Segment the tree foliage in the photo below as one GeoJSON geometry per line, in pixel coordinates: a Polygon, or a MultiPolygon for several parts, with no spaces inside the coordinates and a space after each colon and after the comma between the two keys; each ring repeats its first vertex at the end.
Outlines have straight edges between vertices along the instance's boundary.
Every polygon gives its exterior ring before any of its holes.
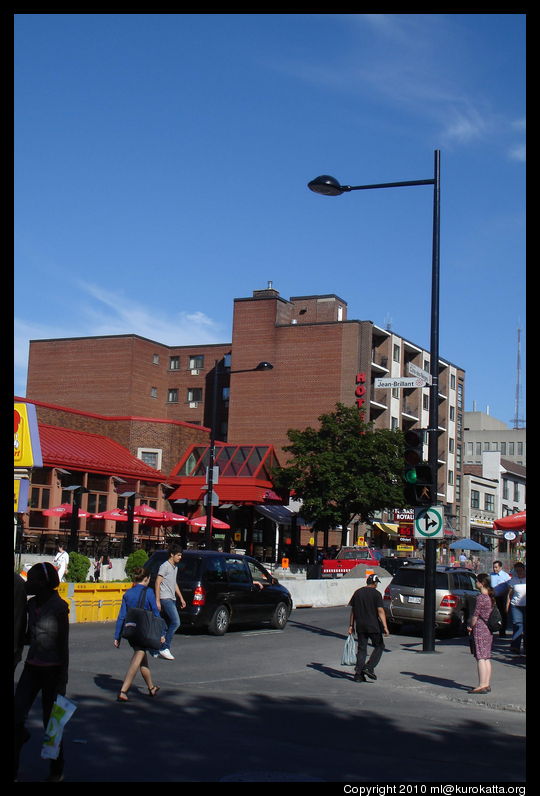
{"type": "Polygon", "coordinates": [[[344,530],[356,514],[365,522],[375,511],[390,507],[401,507],[405,505],[401,475],[403,467],[403,434],[400,430],[373,429],[373,424],[364,422],[357,408],[338,403],[334,412],[320,415],[320,429],[288,430],[288,436],[292,443],[283,449],[292,455],[287,464],[274,470],[276,486],[294,491],[297,498],[303,500],[302,515],[309,521],[315,523],[315,529],[325,530],[341,525],[344,530]]]}

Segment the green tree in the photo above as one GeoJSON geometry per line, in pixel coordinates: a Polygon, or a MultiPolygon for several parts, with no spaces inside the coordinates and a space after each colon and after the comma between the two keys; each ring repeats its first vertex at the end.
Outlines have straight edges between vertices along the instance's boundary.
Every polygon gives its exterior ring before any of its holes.
{"type": "Polygon", "coordinates": [[[84,582],[86,581],[91,562],[89,558],[76,552],[69,552],[69,563],[66,570],[65,578],[66,582],[84,582]]]}
{"type": "Polygon", "coordinates": [[[136,568],[144,568],[145,564],[148,559],[148,555],[145,550],[141,549],[135,551],[131,553],[127,559],[125,566],[125,571],[128,578],[132,579],[136,568]]]}
{"type": "Polygon", "coordinates": [[[362,420],[357,408],[338,403],[334,412],[320,415],[320,429],[288,430],[288,436],[292,443],[283,449],[292,455],[287,464],[274,470],[276,487],[294,490],[297,497],[303,501],[302,515],[315,524],[313,529],[326,531],[338,525],[342,526],[342,543],[345,543],[347,525],[356,514],[365,522],[375,511],[390,507],[401,507],[405,505],[401,473],[403,466],[403,432],[384,429],[373,429],[373,425],[362,420]]]}

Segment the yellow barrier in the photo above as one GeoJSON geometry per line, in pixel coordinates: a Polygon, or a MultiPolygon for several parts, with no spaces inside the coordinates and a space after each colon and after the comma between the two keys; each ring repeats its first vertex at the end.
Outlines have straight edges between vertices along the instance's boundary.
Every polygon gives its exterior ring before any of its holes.
{"type": "Polygon", "coordinates": [[[116,621],[124,592],[132,587],[133,583],[61,583],[58,589],[58,594],[70,605],[70,622],[85,622],[116,621]]]}

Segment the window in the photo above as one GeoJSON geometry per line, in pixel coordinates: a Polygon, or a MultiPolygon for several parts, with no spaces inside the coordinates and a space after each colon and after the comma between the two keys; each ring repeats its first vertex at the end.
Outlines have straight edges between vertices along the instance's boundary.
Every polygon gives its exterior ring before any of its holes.
{"type": "Polygon", "coordinates": [[[449,417],[450,421],[454,421],[455,419],[455,408],[454,406],[450,406],[449,411],[449,417]]]}
{"type": "Polygon", "coordinates": [[[452,438],[450,438],[449,441],[449,452],[452,453],[454,452],[455,440],[452,438]]]}
{"type": "Polygon", "coordinates": [[[161,469],[162,453],[162,449],[137,448],[137,458],[139,459],[149,466],[155,469],[161,469]]]}
{"type": "Polygon", "coordinates": [[[204,368],[204,355],[194,355],[189,358],[189,369],[191,370],[204,368]]]}
{"type": "Polygon", "coordinates": [[[455,374],[451,374],[450,381],[450,388],[453,390],[455,390],[456,386],[456,379],[455,374]]]}
{"type": "Polygon", "coordinates": [[[269,578],[267,573],[258,565],[254,562],[248,561],[247,563],[253,580],[266,585],[271,585],[271,582],[269,578]]]}
{"type": "Polygon", "coordinates": [[[427,371],[428,372],[430,372],[430,364],[429,360],[425,359],[423,365],[423,369],[427,371]]]}
{"type": "Polygon", "coordinates": [[[44,488],[32,487],[31,490],[29,503],[29,507],[33,509],[49,509],[50,490],[44,488]]]}
{"type": "Polygon", "coordinates": [[[159,363],[159,355],[157,354],[153,354],[153,359],[152,357],[153,364],[158,365],[159,363]]]}
{"type": "Polygon", "coordinates": [[[178,356],[170,356],[169,359],[169,369],[172,370],[179,370],[180,366],[180,357],[178,356]]]}
{"type": "Polygon", "coordinates": [[[480,494],[478,490],[471,490],[471,508],[474,508],[479,509],[480,507],[480,494]]]}
{"type": "Polygon", "coordinates": [[[476,454],[477,456],[481,456],[482,452],[482,444],[481,442],[477,442],[476,445],[476,454]]]}
{"type": "Polygon", "coordinates": [[[484,499],[484,509],[487,511],[493,512],[494,510],[494,495],[492,494],[485,494],[484,499]]]}
{"type": "Polygon", "coordinates": [[[391,429],[394,431],[398,429],[399,429],[399,422],[397,418],[393,417],[391,419],[391,429]]]}
{"type": "Polygon", "coordinates": [[[392,398],[397,399],[399,399],[400,395],[400,389],[398,388],[393,388],[391,392],[392,396],[392,398]]]}
{"type": "Polygon", "coordinates": [[[107,494],[103,494],[92,492],[90,492],[87,497],[88,499],[87,506],[87,510],[90,514],[94,514],[103,512],[107,510],[107,494]]]}
{"type": "Polygon", "coordinates": [[[158,396],[158,389],[155,387],[151,387],[151,397],[153,398],[157,398],[158,396]]]}
{"type": "Polygon", "coordinates": [[[189,403],[196,402],[201,402],[203,394],[202,388],[191,388],[187,390],[187,400],[189,403]]]}
{"type": "Polygon", "coordinates": [[[393,361],[398,362],[400,362],[400,347],[398,344],[394,344],[393,349],[393,361]]]}
{"type": "Polygon", "coordinates": [[[250,577],[243,561],[239,559],[226,559],[226,566],[229,583],[250,583],[250,577]]]}
{"type": "Polygon", "coordinates": [[[454,481],[454,474],[453,470],[449,470],[448,473],[448,483],[449,485],[453,485],[454,481]]]}
{"type": "Polygon", "coordinates": [[[503,479],[503,499],[508,500],[509,498],[509,494],[508,479],[503,479]]]}
{"type": "Polygon", "coordinates": [[[178,389],[169,389],[168,392],[168,402],[173,403],[177,403],[178,401],[178,389]]]}
{"type": "Polygon", "coordinates": [[[523,442],[518,442],[517,445],[517,455],[522,456],[523,454],[523,442]]]}
{"type": "Polygon", "coordinates": [[[473,447],[474,443],[472,442],[467,442],[467,456],[472,456],[474,451],[473,452],[473,447]]]}
{"type": "Polygon", "coordinates": [[[514,482],[514,496],[513,498],[514,502],[519,502],[519,497],[520,491],[518,482],[514,482]]]}
{"type": "Polygon", "coordinates": [[[513,456],[514,454],[514,442],[509,442],[508,445],[508,455],[513,456]]]}
{"type": "Polygon", "coordinates": [[[500,445],[500,449],[501,453],[503,456],[506,455],[506,442],[501,442],[500,445]]]}

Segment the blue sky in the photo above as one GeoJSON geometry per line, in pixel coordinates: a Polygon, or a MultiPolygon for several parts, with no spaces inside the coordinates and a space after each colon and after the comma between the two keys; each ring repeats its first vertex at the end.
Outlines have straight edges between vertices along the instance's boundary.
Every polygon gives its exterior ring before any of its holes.
{"type": "Polygon", "coordinates": [[[433,190],[428,186],[353,192],[333,199],[309,192],[306,182],[321,174],[331,174],[343,183],[353,185],[433,178],[433,150],[441,149],[441,282],[440,355],[466,370],[466,408],[486,411],[509,424],[515,414],[517,330],[521,326],[522,389],[520,415],[525,416],[525,14],[16,14],[15,25],[15,393],[24,396],[29,339],[135,333],[172,346],[231,341],[233,300],[272,284],[284,296],[336,293],[348,303],[348,319],[367,319],[429,349],[433,190]]]}

